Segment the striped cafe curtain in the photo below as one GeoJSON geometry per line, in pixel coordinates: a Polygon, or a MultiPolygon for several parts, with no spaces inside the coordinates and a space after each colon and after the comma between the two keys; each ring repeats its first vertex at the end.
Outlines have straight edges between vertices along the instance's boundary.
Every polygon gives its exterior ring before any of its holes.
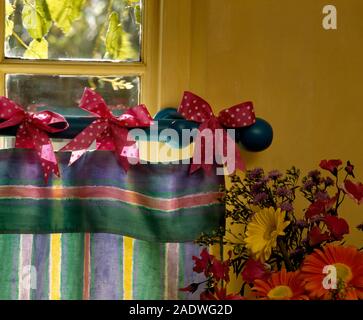
{"type": "Polygon", "coordinates": [[[44,185],[41,169],[33,150],[7,149],[0,152],[0,299],[191,299],[199,296],[180,293],[179,288],[200,280],[192,271],[193,266],[192,255],[199,255],[200,248],[192,242],[202,232],[210,231],[223,223],[224,207],[219,202],[219,186],[225,182],[223,176],[204,175],[201,171],[189,176],[187,164],[171,164],[151,163],[133,166],[126,175],[111,152],[101,151],[89,152],[71,167],[67,166],[69,153],[57,153],[61,174],[61,179],[54,178],[44,185]]]}

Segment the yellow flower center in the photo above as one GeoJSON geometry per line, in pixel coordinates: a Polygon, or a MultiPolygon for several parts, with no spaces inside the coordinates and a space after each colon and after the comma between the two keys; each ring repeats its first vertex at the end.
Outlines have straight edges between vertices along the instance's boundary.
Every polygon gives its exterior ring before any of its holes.
{"type": "Polygon", "coordinates": [[[267,296],[271,299],[276,300],[287,299],[293,297],[293,293],[290,287],[285,285],[281,285],[275,287],[269,291],[267,296]]]}
{"type": "Polygon", "coordinates": [[[350,267],[345,264],[341,263],[335,263],[334,266],[336,268],[337,276],[338,280],[345,281],[343,282],[348,283],[352,280],[353,276],[352,272],[350,267]]]}
{"type": "Polygon", "coordinates": [[[269,241],[273,239],[277,238],[278,235],[276,229],[276,225],[274,224],[267,226],[265,231],[263,237],[266,241],[269,241]]]}

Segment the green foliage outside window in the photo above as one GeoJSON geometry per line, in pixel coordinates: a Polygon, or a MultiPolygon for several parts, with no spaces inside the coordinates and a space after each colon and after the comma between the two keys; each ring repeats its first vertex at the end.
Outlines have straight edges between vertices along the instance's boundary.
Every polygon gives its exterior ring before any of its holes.
{"type": "Polygon", "coordinates": [[[5,48],[6,56],[10,58],[45,59],[66,59],[77,60],[81,59],[92,60],[140,61],[142,1],[138,0],[6,0],[5,21],[5,48]]]}

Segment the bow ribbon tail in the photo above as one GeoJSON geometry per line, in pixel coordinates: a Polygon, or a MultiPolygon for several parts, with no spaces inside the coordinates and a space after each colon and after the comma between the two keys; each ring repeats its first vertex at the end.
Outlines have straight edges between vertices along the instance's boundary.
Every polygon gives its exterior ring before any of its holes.
{"type": "Polygon", "coordinates": [[[136,141],[132,139],[128,139],[129,131],[125,128],[115,125],[111,125],[112,136],[115,137],[113,140],[115,148],[114,150],[117,159],[119,163],[123,168],[127,172],[130,166],[130,162],[133,164],[138,164],[140,159],[139,152],[136,141]]]}
{"type": "MultiPolygon", "coordinates": [[[[32,141],[33,147],[36,151],[39,157],[43,172],[45,183],[47,183],[49,178],[54,174],[60,178],[60,173],[57,160],[55,154],[51,141],[46,132],[32,126],[28,126],[27,131],[28,129],[29,136],[32,137],[32,141]]],[[[21,147],[25,147],[23,144],[21,147]]],[[[20,142],[21,144],[24,142],[20,142]]]]}
{"type": "Polygon", "coordinates": [[[236,169],[243,171],[245,171],[246,167],[245,163],[241,156],[238,146],[235,141],[224,128],[223,131],[219,131],[218,134],[216,132],[215,137],[216,157],[218,157],[218,163],[225,166],[227,170],[228,175],[236,173],[236,169]]]}
{"type": "Polygon", "coordinates": [[[198,133],[195,142],[192,163],[189,170],[190,174],[191,174],[201,169],[205,171],[207,175],[211,174],[214,163],[214,155],[215,151],[214,146],[214,137],[215,133],[213,129],[209,128],[209,123],[205,122],[200,125],[198,129],[198,133]],[[208,146],[206,146],[206,141],[208,142],[208,146]],[[208,131],[204,130],[208,129],[208,131]],[[207,135],[212,134],[209,136],[207,135]]]}
{"type": "Polygon", "coordinates": [[[70,166],[80,158],[87,150],[95,140],[101,136],[103,132],[107,129],[108,123],[103,119],[99,119],[95,121],[90,125],[86,128],[71,141],[59,151],[63,152],[66,151],[71,151],[71,157],[68,165],[70,166]]]}

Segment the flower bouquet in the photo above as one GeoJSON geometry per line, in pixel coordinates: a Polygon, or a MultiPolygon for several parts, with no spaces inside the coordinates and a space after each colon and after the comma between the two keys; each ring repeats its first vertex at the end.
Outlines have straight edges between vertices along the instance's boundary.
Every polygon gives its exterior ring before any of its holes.
{"type": "MultiPolygon", "coordinates": [[[[203,234],[195,241],[204,247],[199,257],[194,257],[194,272],[204,274],[205,281],[193,284],[179,290],[193,293],[199,291],[201,299],[217,300],[240,299],[272,299],[276,300],[309,299],[363,299],[363,249],[346,245],[344,238],[350,231],[350,227],[346,220],[339,216],[339,210],[348,196],[359,205],[363,203],[363,184],[354,182],[354,166],[348,161],[345,168],[341,160],[322,160],[320,167],[326,174],[319,170],[313,170],[300,180],[300,170],[293,167],[284,174],[276,170],[266,173],[260,168],[248,171],[243,179],[233,175],[231,187],[223,189],[224,194],[221,200],[226,206],[226,217],[230,227],[217,230],[211,234],[203,234]],[[243,283],[240,293],[227,293],[232,272],[237,278],[242,277],[243,283]],[[299,194],[307,200],[308,206],[299,212],[296,208],[299,194]],[[208,248],[212,245],[220,245],[220,259],[209,253],[208,248]]],[[[357,227],[363,232],[363,224],[357,227]]]]}

